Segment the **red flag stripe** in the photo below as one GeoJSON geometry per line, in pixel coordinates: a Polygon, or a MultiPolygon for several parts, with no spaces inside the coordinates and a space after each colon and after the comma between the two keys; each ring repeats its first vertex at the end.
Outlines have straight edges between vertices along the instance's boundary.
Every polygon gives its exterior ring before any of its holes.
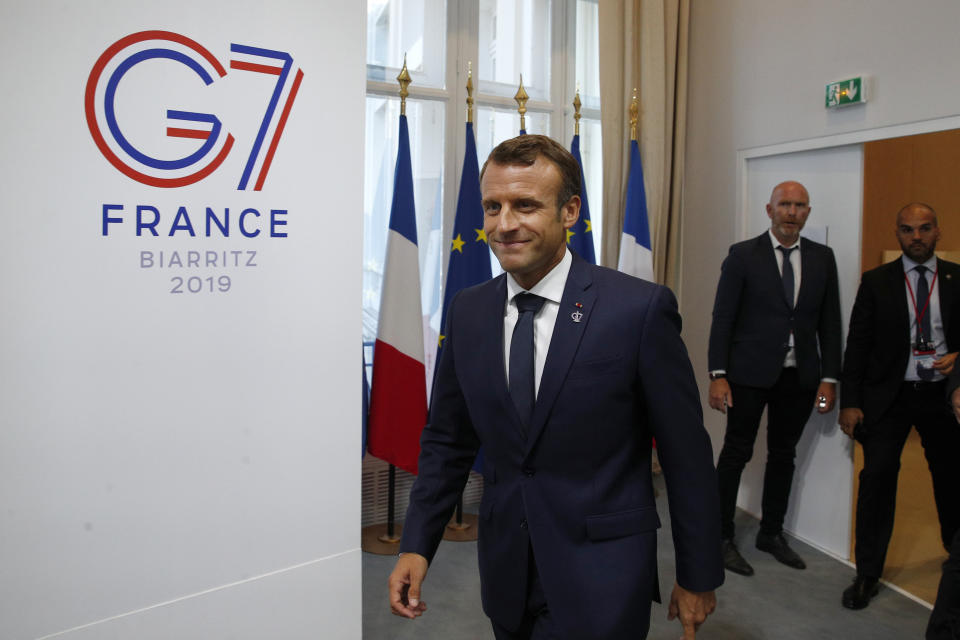
{"type": "Polygon", "coordinates": [[[425,368],[422,363],[405,355],[387,343],[377,340],[375,345],[373,380],[371,386],[368,445],[368,449],[371,454],[416,475],[420,435],[427,419],[425,368]]]}

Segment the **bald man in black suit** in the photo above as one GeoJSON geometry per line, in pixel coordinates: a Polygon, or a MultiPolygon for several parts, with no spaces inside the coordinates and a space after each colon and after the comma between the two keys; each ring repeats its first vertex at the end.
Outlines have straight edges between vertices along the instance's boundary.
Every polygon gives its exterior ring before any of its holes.
{"type": "Polygon", "coordinates": [[[840,369],[841,329],[837,269],[831,248],[799,236],[811,209],[806,188],[798,182],[790,181],[776,185],[766,208],[772,227],[758,237],[733,245],[723,264],[714,307],[709,346],[710,406],[729,415],[724,442],[717,464],[720,493],[724,563],[727,570],[749,576],[755,572],[734,544],[734,517],[741,474],[751,456],[764,407],[768,412],[768,450],[762,501],[762,521],[755,545],[790,567],[803,570],[806,564],[789,546],[782,532],[793,477],[796,446],[814,405],[821,414],[832,411],[840,369]]]}

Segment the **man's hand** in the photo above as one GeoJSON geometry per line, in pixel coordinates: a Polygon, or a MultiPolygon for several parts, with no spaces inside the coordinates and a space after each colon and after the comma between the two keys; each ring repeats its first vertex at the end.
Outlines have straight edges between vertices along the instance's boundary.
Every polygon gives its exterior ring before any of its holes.
{"type": "Polygon", "coordinates": [[[725,414],[727,407],[732,407],[732,396],[729,384],[725,378],[718,378],[710,382],[709,393],[709,403],[712,408],[720,411],[725,414]]]}
{"type": "Polygon", "coordinates": [[[852,439],[854,436],[854,430],[863,420],[864,415],[862,410],[858,408],[847,408],[841,410],[838,421],[843,432],[852,439]]]}
{"type": "Polygon", "coordinates": [[[389,599],[392,614],[413,619],[422,615],[426,608],[426,603],[420,600],[421,586],[428,569],[428,562],[426,558],[416,553],[404,553],[399,558],[395,567],[388,580],[389,599]]]}
{"type": "Polygon", "coordinates": [[[686,590],[677,583],[675,583],[669,605],[668,621],[679,617],[684,632],[683,640],[694,640],[699,627],[716,608],[716,599],[714,591],[700,592],[694,592],[686,590]]]}
{"type": "Polygon", "coordinates": [[[815,405],[819,414],[824,414],[830,412],[834,405],[836,397],[836,384],[831,382],[820,382],[815,400],[815,405]],[[824,399],[823,403],[820,399],[824,399]]]}
{"type": "Polygon", "coordinates": [[[953,369],[958,355],[957,351],[952,353],[948,353],[936,360],[933,364],[934,369],[943,375],[949,375],[953,369]]]}
{"type": "Polygon", "coordinates": [[[960,422],[960,387],[958,387],[951,395],[950,399],[955,418],[960,422]]]}

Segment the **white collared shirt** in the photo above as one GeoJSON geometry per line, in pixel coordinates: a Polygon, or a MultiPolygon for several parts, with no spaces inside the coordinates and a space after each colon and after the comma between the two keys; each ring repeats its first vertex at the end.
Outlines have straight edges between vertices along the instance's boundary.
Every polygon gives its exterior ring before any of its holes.
{"type": "MultiPolygon", "coordinates": [[[[944,328],[940,311],[939,288],[939,275],[936,282],[932,282],[937,269],[936,255],[921,264],[927,268],[926,277],[930,294],[929,307],[925,313],[930,314],[931,328],[932,335],[928,338],[935,344],[937,358],[941,357],[947,353],[944,328]],[[931,281],[934,286],[930,288],[931,281]]],[[[916,340],[917,325],[916,311],[911,298],[910,287],[918,308],[922,311],[926,300],[915,299],[920,274],[914,268],[920,264],[903,254],[902,261],[906,278],[904,285],[906,292],[909,318],[911,353],[912,347],[916,340]],[[907,279],[911,285],[907,288],[907,279]]],[[[909,357],[904,381],[919,381],[921,377],[917,373],[913,357],[909,357]]],[[[944,379],[942,375],[938,373],[934,376],[933,381],[944,379]]]]}
{"type": "Polygon", "coordinates": [[[534,340],[535,394],[539,392],[540,383],[544,367],[559,309],[560,303],[572,262],[572,256],[568,248],[562,260],[533,287],[529,290],[523,289],[515,280],[511,274],[506,274],[507,292],[504,314],[504,353],[505,375],[509,385],[509,358],[513,332],[519,315],[515,299],[516,295],[527,292],[543,297],[545,302],[534,318],[534,340]]]}

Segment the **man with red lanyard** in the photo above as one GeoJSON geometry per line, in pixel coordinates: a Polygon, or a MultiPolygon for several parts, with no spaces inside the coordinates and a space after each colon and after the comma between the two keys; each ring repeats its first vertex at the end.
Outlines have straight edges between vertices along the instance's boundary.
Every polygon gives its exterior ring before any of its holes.
{"type": "Polygon", "coordinates": [[[856,580],[843,593],[842,604],[849,609],[864,609],[877,591],[893,526],[900,456],[912,425],[918,429],[931,472],[943,543],[948,546],[960,524],[960,466],[956,461],[960,432],[946,402],[946,377],[953,369],[960,343],[960,265],[936,258],[934,252],[940,232],[935,211],[928,205],[912,202],[897,213],[896,235],[903,252],[901,259],[864,272],[851,315],[841,383],[841,410],[839,422],[844,433],[862,443],[864,458],[856,510],[856,580]]]}

